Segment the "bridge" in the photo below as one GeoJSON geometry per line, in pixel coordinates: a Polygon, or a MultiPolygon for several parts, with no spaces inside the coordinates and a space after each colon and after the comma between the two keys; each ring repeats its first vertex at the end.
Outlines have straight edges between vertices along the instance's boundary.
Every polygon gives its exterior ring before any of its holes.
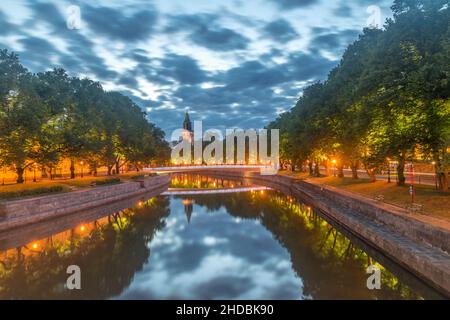
{"type": "Polygon", "coordinates": [[[192,171],[206,170],[229,169],[234,169],[254,171],[261,170],[268,170],[273,169],[273,166],[263,165],[187,165],[181,166],[170,166],[164,167],[146,168],[142,169],[147,172],[161,173],[168,172],[192,171]]]}
{"type": "Polygon", "coordinates": [[[170,189],[167,191],[162,193],[162,195],[202,195],[209,194],[207,195],[216,194],[237,193],[241,192],[245,192],[258,191],[263,192],[267,190],[272,190],[271,188],[265,187],[250,187],[230,188],[208,189],[170,189]]]}

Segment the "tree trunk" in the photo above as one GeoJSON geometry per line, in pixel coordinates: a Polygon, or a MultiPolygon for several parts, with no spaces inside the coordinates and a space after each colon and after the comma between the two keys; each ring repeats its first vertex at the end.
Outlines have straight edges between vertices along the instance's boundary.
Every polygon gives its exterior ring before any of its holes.
{"type": "Polygon", "coordinates": [[[116,174],[119,174],[120,172],[120,160],[116,160],[115,164],[115,168],[116,170],[115,169],[116,174]]]}
{"type": "Polygon", "coordinates": [[[74,159],[71,159],[70,162],[70,179],[75,179],[75,163],[74,159]]]}
{"type": "Polygon", "coordinates": [[[311,161],[308,163],[309,171],[310,176],[313,176],[314,172],[313,171],[313,164],[311,161]]]}
{"type": "Polygon", "coordinates": [[[399,159],[397,167],[397,184],[400,186],[404,186],[405,184],[406,179],[404,174],[405,164],[405,159],[402,155],[399,159]]]}
{"type": "Polygon", "coordinates": [[[369,177],[371,182],[376,182],[376,177],[375,170],[372,170],[366,169],[366,171],[369,177]]]}
{"type": "Polygon", "coordinates": [[[320,163],[316,162],[314,168],[314,176],[316,177],[320,177],[320,169],[319,164],[320,163]]]}
{"type": "Polygon", "coordinates": [[[19,184],[25,183],[24,182],[24,177],[23,177],[25,169],[22,167],[18,167],[17,169],[16,167],[17,178],[16,182],[19,184]]]}
{"type": "Polygon", "coordinates": [[[111,174],[113,166],[107,166],[107,175],[110,176],[112,175],[112,172],[111,174]]]}
{"type": "Polygon", "coordinates": [[[353,162],[351,167],[352,173],[352,177],[353,179],[357,179],[359,178],[358,175],[358,169],[359,165],[358,161],[354,161],[356,162],[353,162]]]}
{"type": "Polygon", "coordinates": [[[448,192],[449,190],[449,172],[448,170],[444,170],[446,171],[440,173],[439,175],[439,179],[440,189],[445,192],[448,192]]]}
{"type": "Polygon", "coordinates": [[[44,178],[48,178],[48,176],[46,168],[43,164],[41,171],[41,177],[44,178]]]}
{"type": "Polygon", "coordinates": [[[344,176],[343,165],[339,165],[338,168],[338,177],[340,178],[344,178],[344,176]]]}

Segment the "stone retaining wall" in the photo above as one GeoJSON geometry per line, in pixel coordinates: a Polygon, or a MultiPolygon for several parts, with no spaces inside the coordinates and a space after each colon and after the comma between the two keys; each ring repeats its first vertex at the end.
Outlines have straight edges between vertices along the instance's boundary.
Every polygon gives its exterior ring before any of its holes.
{"type": "Polygon", "coordinates": [[[113,185],[98,187],[91,189],[25,199],[1,202],[0,205],[0,231],[30,224],[83,210],[92,208],[138,195],[148,193],[154,190],[161,192],[162,187],[168,188],[170,177],[166,175],[161,176],[149,177],[141,181],[133,181],[113,185]]]}

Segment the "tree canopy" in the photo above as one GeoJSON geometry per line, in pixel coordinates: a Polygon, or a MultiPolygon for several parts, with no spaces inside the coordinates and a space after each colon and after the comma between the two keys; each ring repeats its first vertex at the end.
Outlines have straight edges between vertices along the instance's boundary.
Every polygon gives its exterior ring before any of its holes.
{"type": "Polygon", "coordinates": [[[18,56],[6,50],[0,50],[0,166],[13,168],[18,176],[17,182],[23,182],[23,173],[28,167],[36,165],[51,170],[64,158],[71,159],[71,177],[74,178],[74,164],[76,160],[83,160],[88,164],[92,172],[96,174],[98,166],[106,166],[110,175],[114,167],[116,173],[124,164],[131,164],[138,168],[153,161],[165,161],[170,153],[168,144],[164,139],[164,133],[147,119],[145,112],[129,98],[118,92],[106,92],[99,83],[86,78],[82,79],[69,76],[65,70],[58,68],[43,73],[33,74],[20,64],[18,56]]]}
{"type": "Polygon", "coordinates": [[[383,29],[365,29],[357,41],[348,46],[340,62],[330,73],[326,81],[315,83],[305,89],[294,107],[271,123],[268,127],[281,129],[281,154],[285,161],[296,163],[308,162],[311,168],[334,159],[341,175],[344,164],[352,168],[354,177],[357,177],[357,169],[361,164],[374,180],[376,173],[391,160],[397,162],[398,184],[405,184],[404,170],[407,162],[419,159],[435,164],[441,188],[448,189],[448,175],[450,168],[450,21],[449,0],[396,0],[392,6],[393,18],[387,20],[383,29]]]}

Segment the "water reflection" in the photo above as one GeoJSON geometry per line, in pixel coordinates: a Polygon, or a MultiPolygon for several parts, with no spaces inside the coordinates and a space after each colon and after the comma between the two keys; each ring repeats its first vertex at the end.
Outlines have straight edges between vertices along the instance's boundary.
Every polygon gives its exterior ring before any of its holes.
{"type": "Polygon", "coordinates": [[[70,298],[99,299],[109,298],[121,293],[132,281],[136,272],[142,269],[147,262],[150,255],[150,249],[148,245],[157,231],[165,227],[164,218],[169,215],[168,205],[169,201],[165,198],[154,198],[142,204],[141,208],[127,209],[38,241],[0,253],[0,299],[25,299],[29,298],[50,299],[66,299],[70,298]],[[74,264],[80,266],[82,273],[82,290],[66,290],[64,286],[67,277],[66,267],[74,264]]]}
{"type": "MultiPolygon", "coordinates": [[[[69,229],[37,241],[31,241],[0,253],[0,299],[40,298],[127,299],[172,299],[343,299],[347,298],[368,299],[413,299],[439,297],[434,291],[412,279],[408,273],[384,263],[388,268],[378,265],[382,270],[382,290],[369,291],[366,287],[366,266],[378,263],[372,258],[373,254],[355,240],[351,239],[322,219],[313,209],[274,191],[257,191],[244,193],[186,196],[162,196],[137,202],[137,206],[75,225],[69,229]],[[69,291],[64,288],[67,265],[78,264],[82,271],[82,290],[69,291]]],[[[219,188],[241,185],[236,181],[220,181],[216,179],[200,178],[202,188],[219,188]]],[[[178,177],[171,186],[177,188],[191,188],[193,183],[199,185],[199,177],[178,177]]]]}

